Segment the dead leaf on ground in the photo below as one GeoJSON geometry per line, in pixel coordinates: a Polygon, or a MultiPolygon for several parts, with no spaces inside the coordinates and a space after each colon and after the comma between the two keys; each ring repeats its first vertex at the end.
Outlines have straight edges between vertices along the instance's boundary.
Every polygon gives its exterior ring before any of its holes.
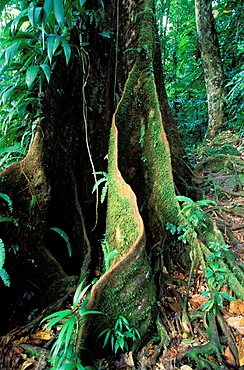
{"type": "Polygon", "coordinates": [[[189,299],[189,303],[190,303],[193,309],[196,309],[203,306],[209,299],[209,297],[203,298],[201,294],[196,294],[192,296],[193,297],[189,299]]]}
{"type": "Polygon", "coordinates": [[[224,352],[225,360],[229,363],[237,366],[238,365],[234,356],[230,348],[231,347],[227,347],[224,352]]]}
{"type": "Polygon", "coordinates": [[[236,329],[237,329],[240,334],[244,335],[244,319],[241,315],[237,316],[226,318],[226,323],[227,321],[228,325],[236,329]]]}
{"type": "Polygon", "coordinates": [[[242,338],[240,342],[237,345],[239,357],[240,366],[243,366],[244,364],[244,338],[242,338]]]}
{"type": "Polygon", "coordinates": [[[244,317],[244,301],[239,299],[238,299],[234,301],[230,301],[230,304],[229,313],[233,315],[234,314],[239,315],[243,315],[244,317]]]}

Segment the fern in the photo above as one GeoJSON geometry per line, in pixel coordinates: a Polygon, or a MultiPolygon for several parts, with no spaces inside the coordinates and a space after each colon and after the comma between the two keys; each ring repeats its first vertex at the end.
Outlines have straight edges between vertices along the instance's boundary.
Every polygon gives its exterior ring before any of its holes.
{"type": "Polygon", "coordinates": [[[3,267],[5,260],[6,255],[5,250],[4,244],[1,238],[0,241],[0,277],[2,280],[5,286],[10,286],[10,281],[9,276],[7,272],[3,267]]]}
{"type": "Polygon", "coordinates": [[[0,193],[0,197],[5,200],[8,204],[8,206],[11,213],[13,210],[12,200],[10,198],[7,194],[0,193]]]}
{"type": "Polygon", "coordinates": [[[96,175],[103,175],[103,177],[98,180],[94,185],[92,191],[92,193],[94,193],[100,184],[104,182],[104,184],[102,188],[100,200],[102,204],[103,203],[106,197],[108,188],[108,184],[109,176],[106,172],[100,171],[99,172],[95,172],[96,175]]]}

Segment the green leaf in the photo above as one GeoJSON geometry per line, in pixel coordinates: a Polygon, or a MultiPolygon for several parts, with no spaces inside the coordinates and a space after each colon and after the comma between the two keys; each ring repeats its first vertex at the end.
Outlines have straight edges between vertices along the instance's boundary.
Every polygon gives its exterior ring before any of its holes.
{"type": "Polygon", "coordinates": [[[54,0],[54,11],[55,17],[59,26],[62,28],[64,27],[64,11],[63,0],[54,0]]]}
{"type": "Polygon", "coordinates": [[[9,276],[7,272],[4,268],[1,268],[0,271],[0,277],[2,280],[5,286],[9,287],[10,285],[10,280],[9,276]]]}
{"type": "Polygon", "coordinates": [[[42,69],[45,75],[48,82],[48,83],[50,82],[51,72],[50,68],[48,64],[41,64],[40,66],[42,69]]]}
{"type": "Polygon", "coordinates": [[[46,328],[49,329],[52,327],[61,320],[63,319],[72,313],[72,310],[62,310],[49,315],[42,320],[41,322],[43,322],[52,318],[52,320],[46,324],[46,328]]]}
{"type": "Polygon", "coordinates": [[[6,255],[5,251],[5,247],[2,239],[0,237],[0,268],[1,270],[4,264],[6,255]]]}
{"type": "Polygon", "coordinates": [[[106,257],[107,261],[109,261],[114,258],[118,256],[118,251],[116,250],[112,250],[114,251],[109,252],[107,256],[106,257]]]}
{"type": "Polygon", "coordinates": [[[214,300],[212,299],[208,301],[201,307],[202,311],[208,311],[212,308],[214,304],[214,300]]]}
{"type": "Polygon", "coordinates": [[[66,60],[66,64],[68,65],[71,55],[71,48],[67,41],[65,39],[61,38],[61,40],[65,56],[66,60]]]}
{"type": "Polygon", "coordinates": [[[205,199],[203,200],[197,201],[196,203],[199,207],[208,205],[209,204],[217,205],[218,204],[214,201],[205,199]]]}
{"type": "Polygon", "coordinates": [[[26,73],[26,78],[25,80],[28,87],[29,88],[31,87],[33,83],[36,78],[39,71],[39,66],[35,65],[28,67],[26,73]]]}
{"type": "Polygon", "coordinates": [[[182,196],[177,196],[175,197],[178,201],[190,203],[194,203],[194,201],[188,197],[182,196]]]}
{"type": "Polygon", "coordinates": [[[64,326],[67,326],[66,338],[65,343],[65,349],[66,351],[67,347],[69,344],[72,336],[73,330],[75,323],[75,317],[74,316],[70,317],[65,323],[64,326]]]}
{"type": "Polygon", "coordinates": [[[53,8],[53,6],[54,0],[45,0],[44,7],[43,5],[45,18],[44,22],[46,23],[50,14],[50,13],[53,8]]]}
{"type": "Polygon", "coordinates": [[[54,34],[50,34],[47,39],[47,48],[48,56],[50,63],[51,64],[54,53],[54,42],[56,38],[56,35],[54,34]]]}
{"type": "Polygon", "coordinates": [[[72,254],[71,243],[70,243],[68,235],[62,230],[61,229],[56,227],[53,227],[49,229],[52,230],[56,232],[64,239],[67,244],[67,247],[69,256],[70,258],[72,254]]]}
{"type": "Polygon", "coordinates": [[[208,297],[211,292],[210,291],[206,291],[201,294],[203,298],[204,298],[208,297]]]}
{"type": "Polygon", "coordinates": [[[0,193],[0,197],[5,200],[8,204],[8,206],[11,213],[13,211],[13,207],[11,198],[6,194],[2,193],[0,193]]]}
{"type": "Polygon", "coordinates": [[[107,333],[104,340],[103,347],[104,348],[107,344],[111,333],[111,329],[104,329],[108,332],[107,333]]]}
{"type": "Polygon", "coordinates": [[[15,43],[9,46],[5,49],[5,60],[7,65],[8,63],[8,65],[12,62],[14,58],[17,54],[18,49],[20,45],[20,42],[15,42],[15,43]]]}
{"type": "Polygon", "coordinates": [[[82,312],[80,315],[81,317],[86,315],[89,314],[103,314],[103,312],[97,311],[84,311],[86,312],[82,312]]]}
{"type": "Polygon", "coordinates": [[[230,301],[234,301],[237,300],[233,297],[230,297],[228,293],[224,292],[219,292],[219,296],[220,295],[224,298],[230,301]]]}
{"type": "Polygon", "coordinates": [[[6,222],[10,221],[8,222],[13,222],[17,227],[18,225],[18,221],[12,217],[9,217],[0,215],[0,222],[6,222]]]}
{"type": "Polygon", "coordinates": [[[83,287],[84,279],[79,285],[76,290],[75,294],[73,298],[73,307],[76,308],[79,303],[81,299],[89,288],[91,284],[90,284],[83,289],[81,293],[81,291],[82,285],[83,287]]]}

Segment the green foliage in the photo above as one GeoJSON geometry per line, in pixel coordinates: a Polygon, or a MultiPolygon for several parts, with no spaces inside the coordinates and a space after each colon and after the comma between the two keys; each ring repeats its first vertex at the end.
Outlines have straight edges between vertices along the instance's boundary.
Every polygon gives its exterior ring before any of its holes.
{"type": "MultiPolygon", "coordinates": [[[[0,237],[0,277],[2,280],[5,286],[9,287],[10,285],[10,281],[9,276],[7,272],[4,268],[3,266],[5,261],[6,255],[6,253],[4,243],[2,239],[0,237]]],[[[7,204],[10,214],[13,210],[13,204],[11,199],[7,194],[1,193],[0,194],[0,198],[4,200],[7,204]]],[[[16,226],[18,225],[18,221],[13,217],[0,214],[0,222],[11,222],[15,224],[16,226]]],[[[16,246],[12,246],[13,250],[16,249],[16,246]]]]}
{"type": "Polygon", "coordinates": [[[102,188],[100,200],[102,204],[103,203],[105,199],[107,194],[108,188],[109,175],[105,172],[101,171],[97,172],[95,172],[96,175],[100,175],[104,176],[102,177],[95,183],[93,187],[92,192],[93,193],[97,190],[98,186],[102,183],[104,183],[103,187],[102,188]]]}
{"type": "Polygon", "coordinates": [[[69,256],[71,257],[72,254],[71,243],[70,243],[68,235],[62,230],[61,229],[56,227],[53,227],[49,229],[52,230],[58,233],[64,240],[66,242],[69,256]]]}
{"type": "Polygon", "coordinates": [[[0,277],[2,280],[5,286],[9,287],[10,285],[10,281],[9,276],[7,272],[3,267],[5,260],[6,255],[5,254],[5,247],[3,242],[1,238],[0,240],[0,277]]]}
{"type": "Polygon", "coordinates": [[[42,322],[50,320],[45,326],[47,330],[58,326],[60,329],[50,352],[51,356],[52,369],[59,370],[88,370],[93,368],[88,366],[84,367],[80,364],[76,346],[76,340],[79,328],[79,322],[82,317],[89,314],[103,314],[99,311],[87,311],[86,308],[89,296],[85,296],[90,286],[90,284],[83,289],[84,279],[77,288],[73,298],[73,303],[72,308],[56,312],[46,317],[42,322]]]}
{"type": "Polygon", "coordinates": [[[234,301],[236,299],[234,298],[229,296],[227,292],[225,292],[219,291],[219,285],[225,278],[224,274],[226,274],[227,270],[223,268],[221,268],[219,263],[217,262],[210,262],[208,266],[209,267],[206,267],[205,275],[209,289],[209,290],[202,293],[202,298],[210,297],[210,299],[202,306],[202,310],[204,311],[208,311],[213,310],[214,313],[218,312],[217,311],[217,306],[223,308],[222,303],[224,298],[230,301],[234,301]]]}
{"type": "Polygon", "coordinates": [[[209,246],[208,244],[209,249],[213,252],[208,256],[208,260],[211,261],[215,260],[216,259],[221,258],[223,257],[223,253],[224,251],[228,251],[231,246],[224,244],[221,245],[217,242],[210,242],[209,246]]]}
{"type": "Polygon", "coordinates": [[[187,197],[183,196],[176,196],[176,199],[182,203],[183,201],[181,209],[178,214],[184,216],[184,223],[177,227],[176,225],[171,224],[167,224],[166,229],[170,231],[174,235],[176,231],[178,235],[178,240],[182,240],[185,244],[187,241],[187,237],[191,237],[196,238],[197,236],[196,228],[201,227],[206,228],[206,216],[205,212],[200,208],[211,204],[216,205],[216,202],[209,200],[205,199],[194,202],[193,200],[187,197]]]}
{"type": "Polygon", "coordinates": [[[115,250],[110,251],[109,245],[107,241],[106,242],[106,238],[104,241],[103,239],[101,246],[102,244],[103,255],[104,253],[104,258],[105,272],[109,270],[111,266],[111,262],[110,261],[114,258],[118,256],[118,252],[119,251],[115,250]]]}
{"type": "Polygon", "coordinates": [[[105,335],[103,346],[104,348],[109,342],[113,352],[116,354],[119,349],[128,351],[130,350],[129,342],[134,342],[138,339],[140,339],[140,335],[137,329],[133,327],[130,327],[128,321],[125,317],[121,316],[119,316],[115,323],[114,327],[112,328],[108,328],[102,331],[99,336],[105,335]]]}
{"type": "MultiPolygon", "coordinates": [[[[77,20],[86,18],[84,4],[84,0],[67,1],[59,0],[46,0],[41,4],[37,2],[22,1],[12,5],[11,1],[6,1],[9,5],[9,13],[13,8],[12,17],[6,18],[6,25],[1,29],[0,48],[0,59],[2,66],[0,70],[0,115],[1,119],[0,130],[0,170],[21,159],[28,152],[38,120],[43,119],[40,115],[43,92],[43,85],[45,81],[49,82],[59,54],[64,54],[67,66],[77,49],[70,43],[70,33],[77,20]]],[[[82,48],[79,52],[83,53],[82,48]]]]}

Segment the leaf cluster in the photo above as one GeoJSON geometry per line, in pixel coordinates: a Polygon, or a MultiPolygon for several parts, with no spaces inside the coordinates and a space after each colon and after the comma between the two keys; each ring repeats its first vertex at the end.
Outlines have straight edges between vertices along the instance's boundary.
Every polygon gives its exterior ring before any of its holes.
{"type": "MultiPolygon", "coordinates": [[[[7,272],[4,267],[3,268],[5,262],[6,254],[4,243],[2,239],[0,237],[0,277],[2,280],[5,286],[9,287],[10,285],[10,281],[9,276],[7,272]]],[[[1,193],[0,194],[0,198],[4,200],[7,204],[8,209],[11,214],[13,210],[13,204],[11,199],[7,194],[1,193]]],[[[16,225],[18,225],[18,221],[11,216],[5,215],[0,214],[0,222],[12,222],[16,225]]]]}
{"type": "Polygon", "coordinates": [[[76,340],[79,327],[79,320],[86,315],[91,314],[103,314],[99,311],[87,311],[86,307],[89,297],[90,296],[86,295],[90,285],[83,288],[84,279],[78,286],[74,295],[72,308],[59,311],[47,316],[42,322],[47,321],[49,322],[45,324],[46,331],[58,326],[60,330],[54,343],[51,350],[51,362],[53,365],[52,369],[59,370],[72,370],[79,369],[77,370],[92,369],[91,367],[83,367],[79,362],[79,358],[76,349],[76,340]]]}
{"type": "Polygon", "coordinates": [[[183,202],[181,209],[179,212],[179,216],[183,216],[183,223],[178,226],[171,224],[167,224],[166,229],[170,231],[173,234],[178,233],[178,240],[182,240],[185,244],[188,238],[192,237],[195,238],[197,237],[197,228],[201,227],[206,229],[206,213],[200,208],[207,206],[211,204],[216,205],[216,202],[206,199],[201,200],[194,202],[191,198],[184,196],[176,196],[176,199],[181,202],[183,202]]]}
{"type": "Polygon", "coordinates": [[[123,316],[119,316],[115,323],[114,327],[112,328],[108,328],[104,330],[100,333],[99,337],[105,335],[103,346],[104,348],[109,342],[113,352],[116,354],[119,349],[128,351],[129,349],[129,341],[134,342],[138,339],[140,339],[140,335],[137,329],[133,327],[130,327],[128,320],[124,317],[123,316]]]}

